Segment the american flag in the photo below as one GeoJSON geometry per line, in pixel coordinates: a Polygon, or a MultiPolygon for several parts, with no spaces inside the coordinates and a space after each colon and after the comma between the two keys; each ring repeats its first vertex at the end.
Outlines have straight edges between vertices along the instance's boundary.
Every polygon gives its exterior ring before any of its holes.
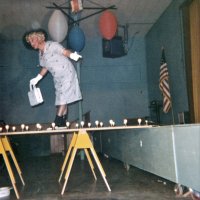
{"type": "Polygon", "coordinates": [[[163,97],[163,112],[168,113],[169,109],[170,110],[172,103],[171,104],[171,99],[169,83],[169,76],[167,64],[165,58],[165,53],[163,48],[162,50],[161,63],[160,70],[160,74],[159,87],[162,93],[163,97]]]}

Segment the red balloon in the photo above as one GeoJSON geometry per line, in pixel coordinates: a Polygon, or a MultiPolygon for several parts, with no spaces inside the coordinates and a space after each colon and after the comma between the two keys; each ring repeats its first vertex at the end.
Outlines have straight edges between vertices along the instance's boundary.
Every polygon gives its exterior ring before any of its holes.
{"type": "Polygon", "coordinates": [[[100,17],[99,22],[99,27],[102,37],[108,40],[110,40],[115,36],[117,29],[117,20],[115,16],[112,12],[108,11],[104,11],[100,17]]]}

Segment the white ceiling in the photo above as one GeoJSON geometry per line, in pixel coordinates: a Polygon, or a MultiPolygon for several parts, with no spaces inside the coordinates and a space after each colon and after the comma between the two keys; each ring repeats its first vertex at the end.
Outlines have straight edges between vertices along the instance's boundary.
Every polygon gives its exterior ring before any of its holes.
{"type": "MultiPolygon", "coordinates": [[[[117,16],[118,24],[123,25],[129,24],[128,25],[128,27],[129,35],[133,35],[137,34],[144,35],[149,31],[152,26],[157,20],[169,5],[172,1],[173,0],[108,0],[100,0],[102,1],[96,0],[85,0],[84,3],[87,6],[92,6],[96,5],[94,4],[95,2],[97,6],[100,5],[104,7],[108,7],[114,5],[115,5],[117,9],[111,11],[115,14],[116,18],[117,16]]],[[[82,22],[81,26],[89,33],[94,33],[94,26],[92,26],[92,24],[97,24],[100,14],[99,15],[92,17],[90,24],[91,24],[89,27],[87,24],[87,20],[82,22]]],[[[83,11],[83,15],[85,11],[83,11]]],[[[97,32],[99,31],[98,29],[97,32]]]]}
{"type": "MultiPolygon", "coordinates": [[[[47,29],[48,20],[50,16],[53,9],[47,8],[53,6],[54,1],[57,5],[68,6],[69,0],[33,0],[29,1],[25,0],[0,0],[0,36],[7,38],[19,38],[27,30],[35,26],[39,26],[43,28],[47,29]]],[[[117,9],[110,10],[116,15],[117,19],[119,25],[124,25],[128,24],[128,32],[130,36],[137,34],[144,36],[148,32],[152,26],[162,14],[172,1],[173,0],[83,0],[83,7],[96,7],[108,7],[114,5],[117,9]]],[[[98,23],[99,19],[101,13],[99,13],[81,21],[79,25],[82,29],[87,37],[91,37],[95,36],[100,35],[98,27],[98,23]]],[[[81,13],[81,18],[86,16],[91,15],[100,10],[97,9],[84,9],[81,13]]],[[[63,9],[67,12],[68,12],[68,9],[63,9]]]]}

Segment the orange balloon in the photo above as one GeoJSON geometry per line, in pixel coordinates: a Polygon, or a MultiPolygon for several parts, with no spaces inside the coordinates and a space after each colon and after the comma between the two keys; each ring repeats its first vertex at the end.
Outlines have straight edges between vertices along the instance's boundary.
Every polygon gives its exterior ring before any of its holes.
{"type": "Polygon", "coordinates": [[[115,36],[117,29],[117,20],[115,16],[112,12],[108,11],[104,11],[100,17],[99,22],[99,26],[100,32],[103,38],[108,39],[106,40],[110,40],[115,36]]]}

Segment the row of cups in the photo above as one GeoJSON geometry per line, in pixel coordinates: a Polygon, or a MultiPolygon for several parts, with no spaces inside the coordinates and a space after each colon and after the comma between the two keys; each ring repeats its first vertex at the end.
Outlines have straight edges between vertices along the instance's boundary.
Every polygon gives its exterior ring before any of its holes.
{"type": "MultiPolygon", "coordinates": [[[[21,130],[23,131],[27,131],[29,130],[29,126],[24,124],[21,124],[21,130]]],[[[95,127],[102,127],[104,126],[103,122],[101,122],[97,120],[95,122],[95,127]]],[[[110,121],[109,119],[109,123],[111,127],[114,127],[115,126],[115,122],[111,119],[110,121]]],[[[36,129],[41,131],[42,127],[38,122],[36,125],[36,129]]],[[[128,122],[128,121],[129,120],[125,119],[124,118],[123,123],[126,127],[128,122]]],[[[9,125],[5,125],[5,128],[7,132],[10,130],[10,126],[9,125]]],[[[80,127],[83,128],[85,124],[85,122],[83,121],[80,122],[80,127]]],[[[14,133],[16,130],[16,126],[12,126],[11,129],[14,133]]],[[[140,118],[138,118],[138,125],[141,125],[142,119],[140,118]]],[[[53,130],[54,128],[55,130],[56,124],[54,122],[51,125],[53,130]]],[[[70,126],[70,122],[66,122],[66,127],[69,128],[70,126]]],[[[92,126],[91,122],[87,122],[89,123],[87,124],[89,128],[92,126]]],[[[77,128],[79,128],[79,123],[76,123],[75,126],[77,128]]],[[[3,128],[1,126],[0,128],[0,132],[2,132],[3,128]]],[[[147,122],[149,121],[145,120],[146,125],[149,123],[147,122]]]]}

